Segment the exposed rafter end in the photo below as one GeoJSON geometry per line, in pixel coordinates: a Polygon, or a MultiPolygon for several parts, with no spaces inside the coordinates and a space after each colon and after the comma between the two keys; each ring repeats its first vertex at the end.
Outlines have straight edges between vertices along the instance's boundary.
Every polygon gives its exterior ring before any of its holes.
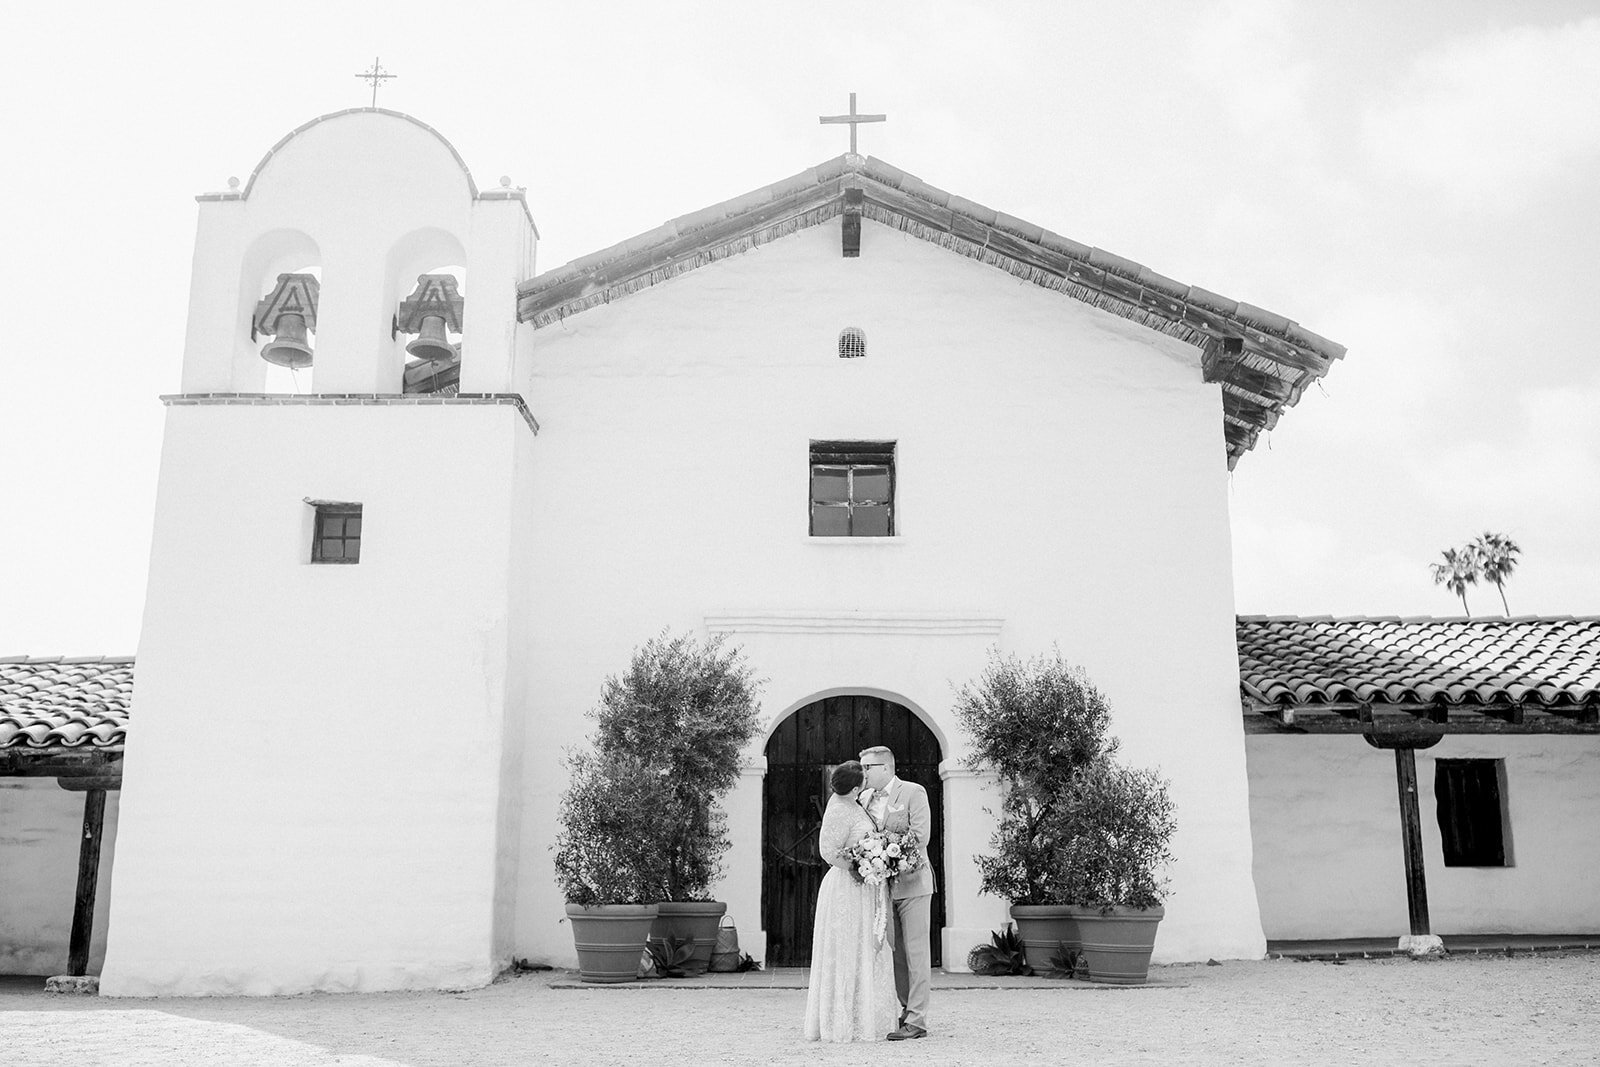
{"type": "Polygon", "coordinates": [[[864,201],[864,191],[860,188],[845,188],[844,193],[844,205],[841,228],[842,238],[842,254],[844,258],[858,258],[860,254],[862,222],[862,209],[864,201]]]}
{"type": "Polygon", "coordinates": [[[1240,337],[1224,336],[1211,339],[1204,347],[1202,358],[1203,380],[1208,383],[1220,382],[1227,379],[1231,370],[1242,358],[1244,350],[1244,341],[1240,337]]]}

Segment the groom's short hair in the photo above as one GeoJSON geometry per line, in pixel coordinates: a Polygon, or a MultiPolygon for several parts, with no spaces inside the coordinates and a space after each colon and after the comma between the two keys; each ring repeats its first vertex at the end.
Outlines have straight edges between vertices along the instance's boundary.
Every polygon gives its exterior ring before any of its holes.
{"type": "Polygon", "coordinates": [[[893,752],[885,746],[874,746],[861,751],[859,755],[863,762],[870,757],[879,757],[881,761],[886,764],[891,772],[895,769],[895,758],[893,752]]]}

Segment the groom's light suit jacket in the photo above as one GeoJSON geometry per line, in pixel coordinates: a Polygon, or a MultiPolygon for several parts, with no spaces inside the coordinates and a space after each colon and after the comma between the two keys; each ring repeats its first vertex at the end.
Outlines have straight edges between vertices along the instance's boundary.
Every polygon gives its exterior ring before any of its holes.
{"type": "MultiPolygon", "coordinates": [[[[921,853],[921,862],[918,869],[891,880],[891,898],[897,900],[935,893],[935,876],[928,858],[927,849],[932,829],[931,812],[926,790],[920,785],[895,778],[886,789],[888,804],[883,817],[883,829],[899,832],[908,828],[917,832],[919,841],[918,848],[921,853]]],[[[866,802],[870,805],[875,796],[870,796],[866,802]]]]}

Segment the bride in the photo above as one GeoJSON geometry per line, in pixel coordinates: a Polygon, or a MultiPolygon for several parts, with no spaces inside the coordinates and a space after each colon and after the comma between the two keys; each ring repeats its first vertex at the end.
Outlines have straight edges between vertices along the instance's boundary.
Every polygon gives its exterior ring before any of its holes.
{"type": "Polygon", "coordinates": [[[848,761],[833,769],[830,784],[834,795],[830,797],[820,833],[820,855],[831,865],[821,884],[816,905],[810,975],[804,1030],[806,1039],[841,1042],[881,1040],[895,1026],[898,1004],[893,975],[893,950],[887,934],[879,941],[876,911],[890,907],[885,887],[862,884],[843,852],[875,827],[869,815],[856,803],[865,777],[860,762],[848,761]]]}

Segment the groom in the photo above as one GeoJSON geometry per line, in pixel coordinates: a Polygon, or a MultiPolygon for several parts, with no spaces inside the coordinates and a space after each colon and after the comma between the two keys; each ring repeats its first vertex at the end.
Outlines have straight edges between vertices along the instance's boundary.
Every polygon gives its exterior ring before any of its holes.
{"type": "Polygon", "coordinates": [[[880,746],[863,750],[858,757],[866,778],[861,803],[878,827],[895,833],[910,829],[917,833],[921,864],[914,870],[893,880],[891,890],[894,913],[894,965],[896,989],[902,1008],[898,1028],[886,1035],[889,1041],[924,1038],[931,972],[930,929],[934,876],[927,858],[927,846],[931,829],[931,813],[926,791],[922,786],[896,778],[894,754],[888,748],[880,746]]]}

